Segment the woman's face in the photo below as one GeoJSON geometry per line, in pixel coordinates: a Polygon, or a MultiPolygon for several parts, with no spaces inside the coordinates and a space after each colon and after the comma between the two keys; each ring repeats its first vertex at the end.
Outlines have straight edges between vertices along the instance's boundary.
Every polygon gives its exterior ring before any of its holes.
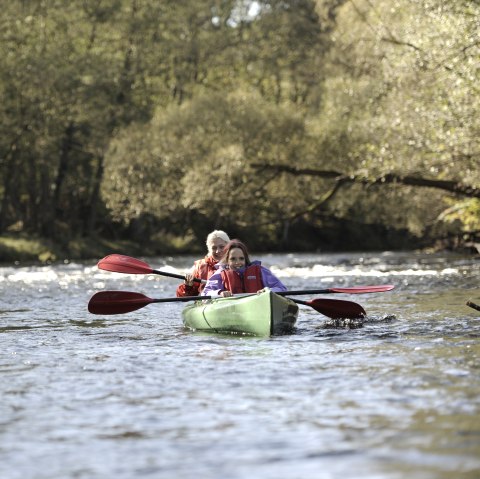
{"type": "Polygon", "coordinates": [[[230,269],[235,270],[237,270],[245,266],[246,262],[245,260],[245,256],[241,248],[232,248],[229,252],[227,263],[230,269]]]}
{"type": "Polygon", "coordinates": [[[225,247],[227,243],[223,240],[220,238],[215,238],[208,246],[208,251],[210,256],[212,256],[215,261],[218,262],[222,258],[223,254],[224,247],[225,247]]]}

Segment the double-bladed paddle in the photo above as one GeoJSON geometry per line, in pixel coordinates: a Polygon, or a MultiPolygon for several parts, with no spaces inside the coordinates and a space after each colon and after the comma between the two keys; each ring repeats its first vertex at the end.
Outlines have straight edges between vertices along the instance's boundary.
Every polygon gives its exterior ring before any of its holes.
{"type": "MultiPolygon", "coordinates": [[[[149,264],[138,259],[123,255],[117,254],[111,254],[100,260],[97,264],[98,268],[104,270],[121,273],[134,274],[154,274],[186,280],[185,276],[173,273],[153,269],[149,264]]],[[[200,283],[206,283],[206,281],[198,278],[194,278],[193,281],[200,283]]]]}
{"type": "MultiPolygon", "coordinates": [[[[145,262],[138,259],[123,255],[117,254],[111,254],[99,261],[97,265],[99,269],[101,269],[113,272],[133,274],[155,274],[182,279],[186,278],[181,275],[153,269],[150,265],[145,262]]],[[[289,295],[324,294],[335,293],[356,294],[386,292],[393,289],[395,285],[377,285],[375,286],[359,286],[347,288],[334,288],[290,291],[278,292],[277,294],[285,296],[289,295]]],[[[199,282],[205,282],[207,281],[195,277],[194,281],[199,282]]]]}
{"type": "Polygon", "coordinates": [[[298,304],[309,306],[316,310],[318,312],[332,319],[354,319],[366,317],[366,312],[360,304],[349,301],[332,299],[318,298],[306,301],[291,298],[287,298],[298,304]]]}
{"type": "Polygon", "coordinates": [[[169,302],[184,302],[205,299],[211,299],[211,296],[190,296],[167,298],[153,299],[141,293],[121,291],[102,291],[94,294],[90,300],[88,306],[88,312],[95,314],[109,315],[116,314],[122,314],[134,311],[142,308],[152,303],[169,302]]]}
{"type": "Polygon", "coordinates": [[[373,286],[369,286],[341,287],[336,287],[323,289],[301,290],[297,290],[277,292],[276,294],[284,296],[291,295],[318,294],[340,293],[349,294],[357,294],[372,293],[385,292],[394,289],[395,285],[375,285],[373,286]]]}
{"type": "MultiPolygon", "coordinates": [[[[88,306],[88,311],[94,314],[107,315],[128,313],[142,308],[152,303],[169,302],[183,302],[208,299],[219,299],[219,297],[203,296],[191,296],[168,298],[153,299],[141,293],[120,291],[102,291],[94,294],[90,300],[88,306]]],[[[308,301],[293,300],[294,302],[311,307],[322,314],[333,319],[343,318],[350,319],[362,317],[366,315],[364,309],[359,305],[353,302],[340,300],[318,298],[308,301]]]]}
{"type": "Polygon", "coordinates": [[[298,304],[302,304],[305,306],[309,306],[325,316],[332,319],[356,319],[365,317],[367,314],[363,308],[359,304],[352,301],[345,301],[341,299],[332,299],[320,298],[312,299],[309,301],[303,301],[299,299],[287,298],[298,304]]]}

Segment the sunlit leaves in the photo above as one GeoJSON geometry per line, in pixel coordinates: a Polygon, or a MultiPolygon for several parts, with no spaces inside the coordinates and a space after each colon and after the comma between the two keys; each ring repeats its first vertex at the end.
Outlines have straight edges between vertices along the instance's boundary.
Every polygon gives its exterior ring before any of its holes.
{"type": "MultiPolygon", "coordinates": [[[[255,164],[288,165],[328,169],[373,180],[389,172],[452,180],[479,186],[480,87],[479,3],[474,1],[412,0],[259,0],[255,2],[232,0],[84,0],[76,2],[55,0],[38,2],[6,2],[0,15],[2,66],[0,73],[1,98],[0,172],[13,181],[3,181],[2,213],[8,212],[8,223],[17,222],[16,214],[39,230],[38,219],[46,219],[45,210],[62,216],[74,229],[81,224],[77,211],[93,211],[98,182],[102,182],[102,198],[115,219],[127,225],[143,217],[154,218],[200,217],[209,222],[228,217],[235,225],[260,224],[269,235],[276,225],[298,217],[321,226],[323,214],[407,227],[421,235],[422,226],[451,217],[441,212],[453,206],[444,195],[411,188],[350,186],[340,194],[329,196],[335,186],[334,180],[295,177],[251,166],[255,164]],[[49,203],[58,202],[57,208],[46,208],[49,203]]],[[[470,209],[461,207],[458,214],[469,226],[470,209]]]]}
{"type": "Polygon", "coordinates": [[[258,95],[239,90],[225,97],[217,94],[203,95],[180,106],[173,106],[166,110],[159,110],[151,126],[127,130],[115,143],[109,154],[104,185],[105,198],[115,215],[125,220],[153,210],[159,217],[169,214],[174,208],[187,208],[208,215],[230,216],[233,208],[238,223],[261,221],[267,222],[269,214],[277,215],[289,208],[289,198],[293,193],[299,200],[307,189],[300,193],[268,172],[260,175],[250,166],[254,163],[279,162],[287,164],[297,157],[301,157],[307,138],[302,119],[289,108],[270,105],[258,95]],[[251,217],[252,203],[258,207],[256,218],[251,217]]]}
{"type": "MultiPolygon", "coordinates": [[[[480,170],[472,171],[472,165],[479,162],[480,142],[480,94],[479,83],[480,45],[478,41],[480,5],[474,2],[446,2],[439,0],[376,0],[358,0],[345,3],[337,18],[337,27],[332,36],[334,42],[331,50],[323,114],[318,117],[317,129],[322,125],[334,134],[344,131],[349,141],[346,167],[371,178],[391,171],[433,178],[458,180],[475,185],[480,183],[480,170]]],[[[427,196],[419,196],[415,202],[417,210],[428,224],[444,206],[440,200],[432,209],[427,196]]],[[[392,199],[403,191],[392,190],[392,199]]]]}

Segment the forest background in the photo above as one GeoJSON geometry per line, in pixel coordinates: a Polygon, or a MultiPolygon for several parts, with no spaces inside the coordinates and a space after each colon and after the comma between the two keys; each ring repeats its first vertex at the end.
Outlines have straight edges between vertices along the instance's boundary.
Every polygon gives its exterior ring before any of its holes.
{"type": "Polygon", "coordinates": [[[0,261],[31,259],[95,258],[111,252],[149,255],[204,251],[206,233],[217,227],[245,240],[253,251],[318,251],[444,248],[478,252],[480,240],[480,0],[472,0],[36,0],[4,1],[0,15],[0,92],[0,261]]]}

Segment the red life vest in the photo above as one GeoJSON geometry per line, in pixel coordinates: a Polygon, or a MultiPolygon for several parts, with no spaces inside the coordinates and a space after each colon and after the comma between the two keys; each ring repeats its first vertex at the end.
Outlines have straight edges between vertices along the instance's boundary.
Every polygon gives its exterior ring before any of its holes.
{"type": "Polygon", "coordinates": [[[216,261],[212,259],[214,258],[209,257],[199,260],[195,261],[193,270],[194,276],[198,278],[207,280],[217,270],[215,269],[216,261]]]}
{"type": "Polygon", "coordinates": [[[255,293],[264,288],[263,280],[262,279],[261,266],[257,264],[246,267],[242,277],[238,272],[230,269],[222,270],[221,273],[221,277],[224,285],[224,289],[230,291],[234,294],[245,293],[255,293]]]}
{"type": "MultiPolygon", "coordinates": [[[[207,255],[202,259],[198,260],[194,262],[194,266],[192,272],[194,277],[206,280],[216,271],[215,264],[216,266],[216,261],[211,257],[207,255]]],[[[181,284],[177,287],[176,294],[177,297],[189,296],[197,296],[205,288],[205,283],[194,282],[192,286],[189,286],[184,283],[181,284]]]]}

